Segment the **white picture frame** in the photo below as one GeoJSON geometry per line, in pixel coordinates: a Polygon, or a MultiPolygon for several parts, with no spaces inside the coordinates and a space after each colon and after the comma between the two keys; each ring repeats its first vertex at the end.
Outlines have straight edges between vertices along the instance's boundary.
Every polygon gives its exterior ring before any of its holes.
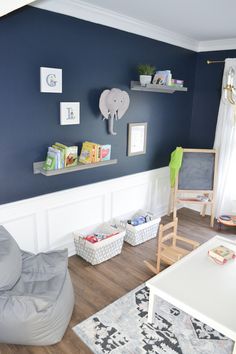
{"type": "Polygon", "coordinates": [[[141,155],[146,153],[147,133],[147,123],[132,123],[128,124],[128,156],[132,156],[141,155]]]}
{"type": "Polygon", "coordinates": [[[60,102],[60,124],[63,125],[73,125],[80,124],[80,102],[60,102]]]}
{"type": "Polygon", "coordinates": [[[43,93],[62,93],[62,69],[55,68],[41,67],[40,68],[40,92],[43,93]]]}

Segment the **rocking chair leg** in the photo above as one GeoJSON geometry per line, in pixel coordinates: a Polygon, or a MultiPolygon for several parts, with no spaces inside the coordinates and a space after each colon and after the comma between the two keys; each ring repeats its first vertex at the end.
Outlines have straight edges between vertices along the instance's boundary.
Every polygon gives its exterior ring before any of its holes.
{"type": "Polygon", "coordinates": [[[157,269],[151,264],[147,261],[144,261],[145,265],[154,273],[157,274],[157,269]]]}

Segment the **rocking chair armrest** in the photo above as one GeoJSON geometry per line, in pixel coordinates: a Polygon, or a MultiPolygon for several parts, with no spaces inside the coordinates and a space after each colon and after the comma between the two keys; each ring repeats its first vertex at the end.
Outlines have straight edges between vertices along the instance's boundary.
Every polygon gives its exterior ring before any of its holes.
{"type": "Polygon", "coordinates": [[[199,242],[189,239],[186,238],[178,235],[176,237],[177,240],[182,241],[189,244],[193,246],[194,249],[198,247],[200,244],[199,242]]]}

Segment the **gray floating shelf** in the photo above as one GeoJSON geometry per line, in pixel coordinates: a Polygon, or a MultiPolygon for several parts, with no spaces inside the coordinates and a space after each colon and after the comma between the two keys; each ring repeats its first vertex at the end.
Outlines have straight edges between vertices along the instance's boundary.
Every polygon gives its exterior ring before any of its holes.
{"type": "Polygon", "coordinates": [[[116,159],[112,159],[114,160],[110,160],[94,163],[86,164],[78,163],[76,166],[65,168],[54,170],[50,170],[48,171],[43,169],[43,167],[44,161],[38,162],[34,162],[33,165],[33,170],[34,174],[41,174],[45,176],[53,176],[67,173],[80,171],[93,168],[106,166],[110,165],[117,164],[118,160],[116,159]]]}
{"type": "Polygon", "coordinates": [[[168,86],[153,84],[148,84],[145,86],[141,86],[139,81],[131,81],[131,87],[130,85],[131,90],[138,91],[154,92],[165,93],[173,93],[176,91],[186,92],[188,89],[185,87],[168,86]]]}

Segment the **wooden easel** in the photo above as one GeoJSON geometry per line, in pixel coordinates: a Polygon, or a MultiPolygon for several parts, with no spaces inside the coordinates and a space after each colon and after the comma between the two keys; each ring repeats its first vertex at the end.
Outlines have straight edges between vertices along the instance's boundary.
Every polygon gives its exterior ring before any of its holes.
{"type": "Polygon", "coordinates": [[[169,213],[173,208],[173,218],[175,219],[177,216],[177,208],[179,203],[202,205],[201,216],[205,216],[207,206],[210,206],[211,213],[210,226],[213,227],[214,225],[215,210],[216,186],[216,182],[218,162],[218,158],[217,151],[213,149],[183,149],[183,153],[201,153],[214,154],[215,157],[214,162],[213,185],[213,188],[209,190],[199,189],[190,190],[186,189],[179,189],[179,174],[177,175],[175,183],[175,187],[171,191],[170,204],[169,213]],[[209,200],[205,201],[202,201],[192,197],[186,198],[181,197],[182,193],[189,194],[193,194],[205,196],[209,200]]]}

